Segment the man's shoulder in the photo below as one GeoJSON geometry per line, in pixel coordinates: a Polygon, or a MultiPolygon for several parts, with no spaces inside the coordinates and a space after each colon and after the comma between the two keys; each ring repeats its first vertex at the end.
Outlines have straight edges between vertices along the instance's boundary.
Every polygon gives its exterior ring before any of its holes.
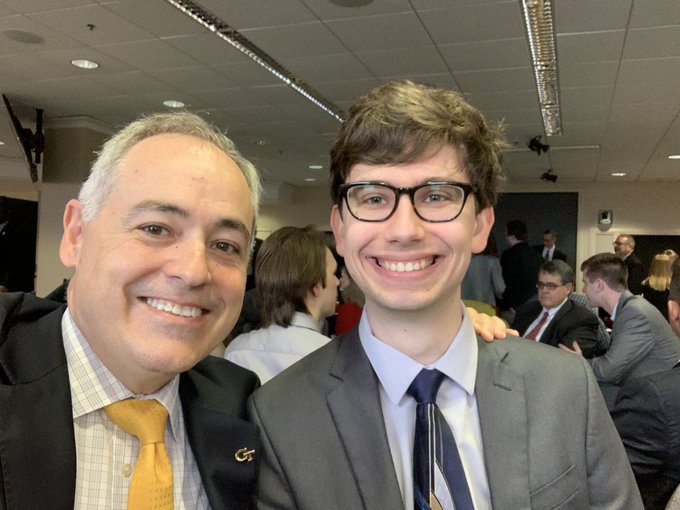
{"type": "Polygon", "coordinates": [[[581,322],[592,323],[597,327],[598,323],[597,316],[592,311],[570,299],[568,299],[563,306],[564,311],[561,315],[560,320],[562,319],[581,322]]]}
{"type": "Polygon", "coordinates": [[[567,380],[577,381],[579,373],[583,374],[583,381],[586,376],[586,363],[580,356],[557,349],[555,347],[532,341],[519,337],[509,337],[504,340],[496,340],[490,343],[479,341],[479,354],[483,359],[497,363],[520,374],[525,381],[532,382],[531,388],[539,389],[534,383],[541,380],[543,384],[558,386],[567,380]]]}

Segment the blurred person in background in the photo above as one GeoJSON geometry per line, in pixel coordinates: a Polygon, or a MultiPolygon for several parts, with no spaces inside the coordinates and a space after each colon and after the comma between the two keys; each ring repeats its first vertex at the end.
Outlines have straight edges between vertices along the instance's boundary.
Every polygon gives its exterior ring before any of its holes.
{"type": "Polygon", "coordinates": [[[340,274],[340,293],[342,301],[336,306],[336,313],[335,334],[339,335],[352,329],[355,324],[359,322],[365,301],[363,293],[355,283],[345,266],[342,266],[340,274]]]}
{"type": "Polygon", "coordinates": [[[654,256],[651,262],[648,277],[642,281],[641,288],[642,296],[660,311],[666,320],[668,320],[668,312],[669,286],[671,281],[672,269],[672,261],[670,256],[663,253],[654,256]]]}
{"type": "Polygon", "coordinates": [[[499,258],[498,257],[496,240],[494,235],[490,232],[486,246],[479,254],[473,254],[467,271],[463,279],[461,286],[461,296],[468,306],[472,306],[470,301],[475,301],[485,303],[495,309],[496,305],[496,300],[501,298],[506,287],[503,277],[499,258]]]}

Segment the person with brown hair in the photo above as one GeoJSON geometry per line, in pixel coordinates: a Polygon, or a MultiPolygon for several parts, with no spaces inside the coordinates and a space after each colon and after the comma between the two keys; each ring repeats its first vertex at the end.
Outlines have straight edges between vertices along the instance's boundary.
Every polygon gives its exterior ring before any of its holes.
{"type": "Polygon", "coordinates": [[[240,334],[227,347],[224,358],[255,372],[263,384],[303,357],[327,343],[331,339],[321,333],[326,318],[334,314],[337,298],[338,279],[335,275],[337,264],[321,233],[310,228],[283,227],[274,232],[264,240],[258,253],[255,271],[256,286],[263,328],[240,334]]]}
{"type": "MultiPolygon", "coordinates": [[[[674,500],[678,496],[673,494],[680,483],[680,417],[680,364],[676,364],[672,369],[632,380],[621,389],[612,412],[612,417],[621,437],[647,510],[661,510],[678,506],[666,506],[672,494],[674,500]]],[[[680,338],[680,262],[674,261],[668,303],[670,325],[680,338]]]]}
{"type": "Polygon", "coordinates": [[[472,253],[483,251],[494,220],[494,207],[501,175],[502,135],[457,93],[432,86],[399,80],[379,86],[360,98],[351,108],[331,150],[331,223],[338,251],[366,299],[360,325],[305,357],[254,393],[249,404],[250,418],[260,426],[263,446],[257,497],[258,508],[309,510],[452,508],[458,509],[575,508],[637,509],[642,507],[628,462],[588,364],[581,358],[518,338],[486,344],[476,336],[459,291],[472,253]]]}

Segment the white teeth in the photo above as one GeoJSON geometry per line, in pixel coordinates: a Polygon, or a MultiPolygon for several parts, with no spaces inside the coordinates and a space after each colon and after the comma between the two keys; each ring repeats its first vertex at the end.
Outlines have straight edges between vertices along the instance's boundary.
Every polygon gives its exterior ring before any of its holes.
{"type": "Polygon", "coordinates": [[[379,260],[378,262],[380,266],[391,271],[398,272],[409,272],[418,271],[426,268],[432,265],[434,259],[421,259],[423,260],[412,262],[406,262],[408,263],[398,262],[396,263],[379,260]]]}
{"type": "Polygon", "coordinates": [[[146,303],[158,310],[167,312],[177,316],[188,317],[198,317],[204,312],[199,308],[188,306],[183,306],[171,302],[153,298],[146,298],[146,303]]]}

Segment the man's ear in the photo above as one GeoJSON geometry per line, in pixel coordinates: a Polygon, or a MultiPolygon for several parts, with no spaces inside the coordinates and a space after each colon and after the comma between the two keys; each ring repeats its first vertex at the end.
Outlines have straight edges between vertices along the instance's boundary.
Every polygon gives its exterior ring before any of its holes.
{"type": "Polygon", "coordinates": [[[61,240],[59,252],[62,263],[67,267],[73,268],[78,265],[83,238],[85,223],[82,217],[82,205],[78,200],[72,199],[67,203],[63,218],[63,224],[64,232],[61,240]]]}
{"type": "Polygon", "coordinates": [[[472,253],[479,253],[483,251],[488,241],[488,237],[495,220],[495,215],[492,207],[487,207],[479,212],[476,216],[472,242],[472,253]]]}
{"type": "Polygon", "coordinates": [[[680,326],[680,305],[678,302],[669,299],[667,303],[669,321],[674,322],[680,326]]]}
{"type": "Polygon", "coordinates": [[[343,222],[342,215],[339,209],[338,205],[334,205],[331,211],[330,221],[330,225],[334,235],[335,239],[336,246],[336,250],[340,256],[344,256],[345,253],[344,248],[343,222]]]}

